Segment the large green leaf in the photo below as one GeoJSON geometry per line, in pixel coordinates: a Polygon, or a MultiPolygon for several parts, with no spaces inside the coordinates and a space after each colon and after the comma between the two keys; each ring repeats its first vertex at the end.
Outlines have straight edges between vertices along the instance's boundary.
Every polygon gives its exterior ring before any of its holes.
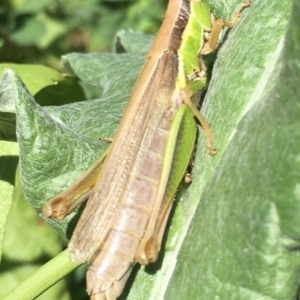
{"type": "MultiPolygon", "coordinates": [[[[212,127],[218,154],[213,158],[208,156],[201,129],[193,172],[193,183],[188,187],[180,187],[163,250],[157,263],[136,273],[136,268],[121,298],[136,299],[249,299],[265,299],[292,298],[296,296],[299,275],[298,232],[299,193],[297,187],[299,164],[298,153],[300,112],[297,96],[300,92],[297,82],[299,75],[299,25],[300,7],[295,1],[292,19],[290,15],[291,3],[277,0],[272,2],[255,2],[244,13],[241,21],[232,31],[219,53],[205,100],[203,110],[212,127]],[[290,18],[289,31],[286,23],[290,18]]],[[[26,197],[39,212],[43,203],[67,186],[100,155],[105,147],[96,138],[113,135],[125,103],[143,60],[141,56],[131,49],[131,54],[93,54],[89,55],[71,54],[64,57],[63,62],[66,69],[76,75],[84,82],[103,89],[103,97],[92,101],[44,109],[37,105],[20,80],[12,71],[7,71],[4,78],[8,84],[9,94],[15,100],[17,107],[17,120],[23,181],[26,197]]],[[[229,1],[221,4],[226,8],[223,15],[218,14],[220,2],[211,3],[218,16],[227,18],[239,1],[229,1]]],[[[64,222],[52,224],[62,233],[69,233],[73,225],[67,222],[73,218],[74,214],[64,222]]]]}
{"type": "MultiPolygon", "coordinates": [[[[217,144],[223,147],[219,150],[224,153],[205,187],[187,235],[181,248],[164,299],[295,299],[298,292],[300,255],[299,254],[299,210],[300,206],[299,185],[300,108],[299,103],[300,86],[297,82],[300,74],[299,52],[300,48],[299,20],[300,12],[299,2],[295,1],[289,25],[286,30],[286,22],[290,8],[284,2],[268,3],[260,1],[253,4],[240,30],[233,33],[220,53],[215,69],[215,73],[207,97],[210,101],[213,126],[217,144]],[[241,47],[239,36],[245,36],[246,47],[241,47]],[[265,30],[259,31],[260,26],[265,30]]],[[[194,170],[201,169],[200,163],[194,170]]]]}
{"type": "MultiPolygon", "coordinates": [[[[299,125],[300,115],[296,80],[299,78],[299,69],[295,69],[289,74],[281,68],[287,63],[299,67],[299,57],[296,50],[292,56],[288,49],[288,41],[299,48],[300,38],[295,36],[295,31],[285,36],[290,10],[290,3],[275,1],[271,2],[256,2],[244,13],[244,17],[237,27],[233,29],[219,53],[205,100],[203,110],[213,129],[215,145],[218,149],[218,155],[212,159],[206,156],[203,139],[199,141],[193,174],[193,181],[183,202],[177,206],[171,225],[166,243],[167,252],[163,256],[163,262],[155,279],[143,272],[137,276],[129,293],[131,299],[139,299],[141,285],[146,292],[145,299],[192,299],[290,299],[297,294],[299,271],[299,254],[295,251],[299,246],[299,235],[295,235],[298,226],[299,196],[296,191],[299,171],[291,171],[291,167],[299,169],[297,158],[300,129],[299,125]],[[179,214],[185,215],[187,221],[180,230],[177,226],[179,214]],[[294,229],[288,233],[284,229],[286,222],[294,229]],[[154,289],[150,283],[145,286],[146,279],[155,281],[154,289]],[[290,115],[293,111],[293,121],[290,115]],[[294,155],[288,155],[290,150],[294,155]]],[[[291,19],[290,28],[296,30],[295,20],[291,19]]],[[[295,15],[300,16],[299,7],[295,7],[295,15]]]]}
{"type": "MultiPolygon", "coordinates": [[[[35,100],[40,104],[44,106],[47,105],[60,105],[81,100],[84,100],[84,93],[76,78],[69,76],[64,76],[55,70],[48,67],[37,65],[21,65],[10,63],[2,63],[0,66],[0,75],[8,68],[13,70],[19,74],[26,85],[31,94],[35,96],[35,100]]],[[[16,128],[15,105],[15,100],[13,96],[9,94],[10,90],[9,85],[5,82],[5,78],[1,77],[0,82],[0,140],[12,141],[16,141],[16,128]]]]}

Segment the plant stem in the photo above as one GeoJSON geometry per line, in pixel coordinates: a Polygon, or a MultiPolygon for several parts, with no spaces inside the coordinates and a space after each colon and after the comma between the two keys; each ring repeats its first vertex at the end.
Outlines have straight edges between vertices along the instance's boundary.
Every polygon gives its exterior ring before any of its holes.
{"type": "Polygon", "coordinates": [[[40,268],[30,277],[18,285],[5,296],[2,300],[30,300],[34,299],[45,291],[73,270],[80,266],[79,264],[76,264],[70,261],[69,257],[69,253],[68,249],[66,249],[51,260],[45,264],[40,268]]]}

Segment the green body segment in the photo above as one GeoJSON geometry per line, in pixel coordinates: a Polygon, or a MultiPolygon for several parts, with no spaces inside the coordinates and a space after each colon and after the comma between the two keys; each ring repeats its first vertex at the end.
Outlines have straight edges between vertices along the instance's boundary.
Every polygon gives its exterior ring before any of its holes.
{"type": "Polygon", "coordinates": [[[166,146],[163,163],[162,173],[161,177],[167,176],[167,185],[165,191],[164,197],[165,203],[172,200],[183,177],[188,166],[191,157],[195,142],[197,129],[193,114],[190,109],[186,105],[182,105],[177,112],[171,126],[170,135],[166,146]]]}
{"type": "Polygon", "coordinates": [[[180,48],[178,49],[179,65],[178,83],[180,88],[188,88],[193,94],[205,87],[206,83],[205,78],[202,78],[196,73],[200,71],[200,62],[201,60],[197,57],[200,53],[204,43],[204,31],[210,31],[211,27],[211,16],[210,9],[206,1],[202,1],[198,2],[194,1],[189,1],[190,9],[190,15],[189,19],[182,36],[182,42],[180,48]],[[194,73],[196,78],[189,80],[189,78],[193,77],[194,73]]]}
{"type": "Polygon", "coordinates": [[[159,209],[155,229],[155,233],[158,244],[160,244],[165,228],[166,223],[172,204],[175,194],[182,179],[187,169],[194,147],[196,137],[197,129],[193,114],[188,106],[184,104],[179,107],[179,108],[172,122],[167,143],[165,148],[158,190],[161,195],[163,200],[159,209]]]}
{"type": "Polygon", "coordinates": [[[158,240],[161,239],[165,229],[165,224],[167,220],[175,194],[181,181],[187,169],[194,147],[196,137],[197,129],[193,114],[188,106],[187,107],[184,103],[178,110],[172,123],[169,136],[165,150],[160,183],[160,186],[167,182],[164,192],[163,200],[159,212],[155,231],[158,236],[158,240]]]}

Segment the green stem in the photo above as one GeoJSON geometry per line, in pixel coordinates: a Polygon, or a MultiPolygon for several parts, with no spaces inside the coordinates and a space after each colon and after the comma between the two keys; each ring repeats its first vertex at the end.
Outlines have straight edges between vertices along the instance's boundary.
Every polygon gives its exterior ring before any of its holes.
{"type": "Polygon", "coordinates": [[[40,268],[30,277],[21,283],[17,286],[4,297],[3,300],[30,300],[34,299],[45,291],[73,270],[80,266],[79,264],[76,264],[70,261],[69,257],[69,253],[68,249],[66,249],[47,263],[40,268]]]}

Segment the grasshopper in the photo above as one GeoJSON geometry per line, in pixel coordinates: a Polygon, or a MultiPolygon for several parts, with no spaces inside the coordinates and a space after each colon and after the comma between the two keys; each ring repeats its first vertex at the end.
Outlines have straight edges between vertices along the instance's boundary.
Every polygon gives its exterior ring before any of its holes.
{"type": "Polygon", "coordinates": [[[228,22],[221,20],[212,20],[209,5],[203,0],[170,0],[161,28],[149,52],[145,63],[139,75],[119,126],[116,135],[108,149],[92,167],[70,187],[44,205],[43,212],[47,217],[62,219],[89,195],[87,204],[74,231],[68,246],[72,262],[82,263],[89,260],[89,268],[87,272],[87,291],[93,300],[115,300],[122,292],[133,266],[137,263],[145,265],[156,261],[175,193],[185,172],[194,146],[197,129],[194,117],[200,122],[205,134],[210,155],[216,154],[212,144],[212,135],[207,122],[197,109],[194,94],[206,87],[206,68],[200,57],[216,49],[218,38],[223,26],[232,27],[239,19],[243,8],[250,5],[250,1],[241,4],[232,20],[228,22]]]}

